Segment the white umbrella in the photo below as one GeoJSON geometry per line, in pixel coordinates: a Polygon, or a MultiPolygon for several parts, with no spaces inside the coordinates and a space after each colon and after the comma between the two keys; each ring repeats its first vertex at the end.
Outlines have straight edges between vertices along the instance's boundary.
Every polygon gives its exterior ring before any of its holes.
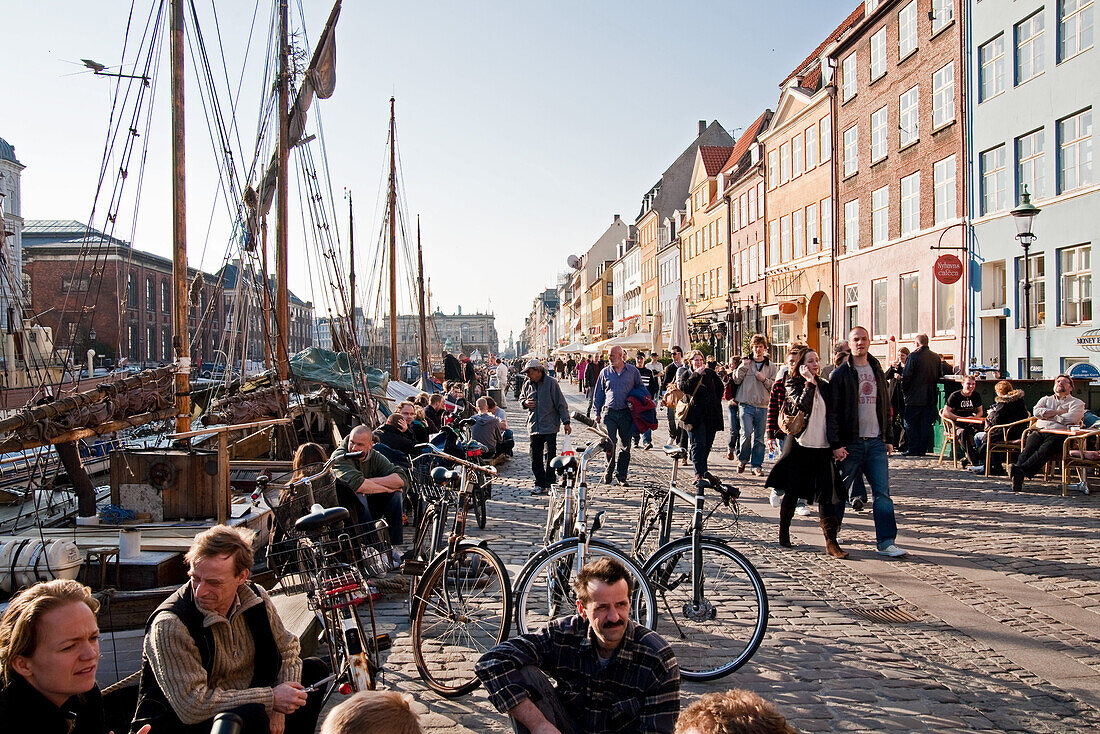
{"type": "Polygon", "coordinates": [[[653,314],[652,331],[651,351],[655,352],[660,356],[664,349],[664,345],[662,329],[662,314],[660,312],[653,314]]]}
{"type": "Polygon", "coordinates": [[[678,346],[686,352],[690,350],[690,338],[687,318],[686,307],[682,294],[674,302],[670,319],[671,323],[671,329],[669,337],[669,347],[678,346]]]}

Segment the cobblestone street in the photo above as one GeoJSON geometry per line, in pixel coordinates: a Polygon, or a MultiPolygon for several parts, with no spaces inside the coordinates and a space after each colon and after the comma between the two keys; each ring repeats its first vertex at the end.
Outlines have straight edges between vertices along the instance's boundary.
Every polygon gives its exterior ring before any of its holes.
{"type": "MultiPolygon", "coordinates": [[[[795,550],[777,546],[777,511],[769,507],[763,477],[741,474],[725,459],[726,433],[717,438],[711,464],[718,475],[742,489],[741,518],[727,539],[750,558],[765,578],[772,610],[767,636],[753,659],[730,677],[704,684],[684,683],[684,703],[703,693],[734,687],[748,688],[774,701],[799,731],[1012,731],[1043,732],[1100,730],[1100,573],[1096,542],[1100,529],[1100,506],[1094,497],[1073,492],[1062,498],[1059,485],[1028,482],[1023,493],[1013,495],[1005,478],[984,478],[938,466],[935,459],[891,459],[891,483],[899,527],[898,544],[910,552],[908,558],[891,561],[875,554],[871,511],[848,515],[840,539],[852,557],[842,562],[825,555],[816,516],[794,519],[795,550]],[[881,612],[897,609],[915,621],[886,621],[881,612]]],[[[428,731],[510,731],[507,721],[492,708],[483,689],[456,700],[443,699],[420,683],[410,649],[405,599],[389,596],[379,604],[384,629],[396,637],[386,662],[385,687],[413,694],[428,731]]],[[[513,577],[538,546],[545,516],[545,498],[533,496],[523,415],[509,405],[509,421],[517,437],[516,458],[503,466],[490,503],[487,531],[471,531],[501,555],[513,577]]],[[[589,473],[592,511],[607,511],[602,537],[628,549],[638,509],[637,488],[610,488],[597,483],[603,460],[589,473]]],[[[669,463],[660,451],[633,453],[630,481],[667,482],[669,463]]],[[[574,386],[563,385],[572,406],[584,408],[574,386]]],[[[663,411],[655,442],[666,439],[663,411]]]]}

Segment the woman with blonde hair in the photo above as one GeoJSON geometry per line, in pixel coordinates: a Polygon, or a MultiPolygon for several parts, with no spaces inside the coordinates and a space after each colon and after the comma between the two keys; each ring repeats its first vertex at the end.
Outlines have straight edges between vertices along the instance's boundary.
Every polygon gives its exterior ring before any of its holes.
{"type": "MultiPolygon", "coordinates": [[[[105,727],[102,697],[96,682],[99,654],[99,632],[96,617],[99,605],[87,587],[73,580],[59,579],[37,584],[22,591],[13,598],[0,621],[0,720],[5,731],[44,734],[103,734],[105,727]]],[[[149,727],[143,727],[138,734],[147,734],[149,727]]]]}
{"type": "Polygon", "coordinates": [[[409,698],[393,691],[365,691],[358,693],[334,708],[326,718],[321,729],[321,734],[423,734],[417,714],[411,710],[409,698]]]}

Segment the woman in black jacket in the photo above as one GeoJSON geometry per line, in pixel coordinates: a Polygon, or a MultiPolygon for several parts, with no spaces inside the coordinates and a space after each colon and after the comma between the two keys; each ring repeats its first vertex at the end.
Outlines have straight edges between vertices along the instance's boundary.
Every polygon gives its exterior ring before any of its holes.
{"type": "Polygon", "coordinates": [[[691,401],[683,427],[688,431],[688,451],[695,470],[695,481],[698,482],[708,471],[708,459],[716,433],[723,429],[723,408],[722,399],[724,386],[714,369],[706,366],[705,357],[699,350],[691,352],[689,360],[692,371],[683,381],[681,386],[686,398],[691,401]]]}
{"type": "MultiPolygon", "coordinates": [[[[984,455],[989,428],[1000,425],[1006,425],[1030,418],[1030,413],[1024,400],[1024,390],[1015,389],[1009,380],[1000,380],[995,385],[995,402],[986,415],[985,430],[975,436],[975,447],[980,454],[984,455]]],[[[999,453],[993,453],[989,470],[990,476],[1006,476],[1003,464],[1003,456],[999,453]]],[[[1008,430],[1003,438],[1007,440],[1018,440],[1022,434],[1025,426],[1021,425],[1008,430]]],[[[982,475],[985,471],[984,463],[971,466],[969,470],[982,475]]]]}
{"type": "Polygon", "coordinates": [[[847,498],[846,491],[839,477],[827,436],[827,416],[832,407],[832,396],[828,381],[820,377],[820,358],[814,350],[804,347],[800,352],[794,369],[785,379],[785,396],[781,410],[791,415],[800,410],[807,417],[801,431],[784,442],[782,454],[769,474],[766,485],[781,493],[779,544],[785,547],[793,547],[790,537],[790,526],[799,497],[818,504],[820,523],[826,542],[826,553],[839,558],[849,557],[836,541],[839,528],[838,510],[842,508],[847,498]]]}

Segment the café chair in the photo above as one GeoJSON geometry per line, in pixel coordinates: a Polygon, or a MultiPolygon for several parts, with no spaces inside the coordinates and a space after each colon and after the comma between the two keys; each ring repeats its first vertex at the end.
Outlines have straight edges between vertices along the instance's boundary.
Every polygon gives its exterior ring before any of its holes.
{"type": "Polygon", "coordinates": [[[1090,471],[1100,469],[1100,434],[1100,429],[1082,429],[1072,436],[1068,437],[1063,445],[1062,458],[1062,475],[1061,480],[1063,497],[1068,494],[1069,477],[1072,470],[1076,469],[1081,479],[1080,483],[1085,493],[1089,492],[1087,478],[1090,471]],[[1093,448],[1089,448],[1091,438],[1091,443],[1093,448]]]}
{"type": "Polygon", "coordinates": [[[941,412],[940,415],[943,427],[944,437],[939,456],[938,463],[942,464],[944,460],[944,455],[949,444],[950,444],[952,453],[953,468],[958,469],[959,447],[956,435],[955,421],[947,417],[941,412]]]}
{"type": "Polygon", "coordinates": [[[1037,418],[1033,416],[1028,418],[1006,424],[992,426],[987,429],[985,441],[985,476],[989,476],[992,455],[996,452],[1001,452],[1006,455],[1005,464],[1011,464],[1013,455],[1022,452],[1026,434],[1032,429],[1037,418]],[[1009,438],[1015,429],[1020,429],[1020,435],[1014,439],[1009,438]]]}

